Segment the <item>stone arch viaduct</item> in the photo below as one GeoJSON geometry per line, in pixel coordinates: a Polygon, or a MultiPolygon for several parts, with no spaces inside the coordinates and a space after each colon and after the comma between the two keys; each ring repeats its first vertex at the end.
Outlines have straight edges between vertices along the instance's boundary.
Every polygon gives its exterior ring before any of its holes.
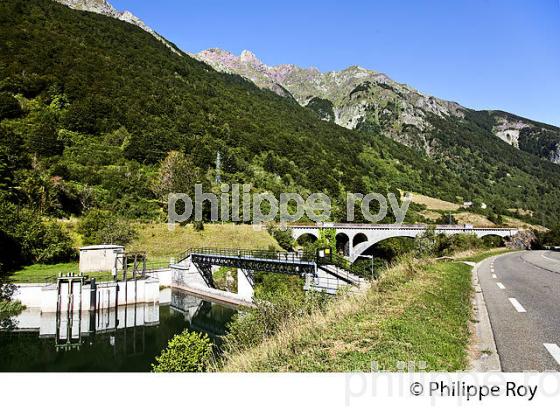
{"type": "MultiPolygon", "coordinates": [[[[320,225],[290,226],[293,238],[297,240],[306,234],[318,239],[320,229],[334,229],[338,238],[346,238],[348,244],[345,250],[345,256],[352,262],[359,258],[369,248],[379,242],[386,239],[398,237],[407,237],[414,238],[423,233],[428,229],[428,225],[384,225],[362,224],[345,224],[325,223],[320,225]]],[[[507,227],[476,228],[471,225],[438,225],[434,227],[436,234],[452,235],[461,233],[466,234],[474,234],[480,238],[491,235],[499,236],[503,238],[512,236],[518,233],[520,229],[507,227]]]]}

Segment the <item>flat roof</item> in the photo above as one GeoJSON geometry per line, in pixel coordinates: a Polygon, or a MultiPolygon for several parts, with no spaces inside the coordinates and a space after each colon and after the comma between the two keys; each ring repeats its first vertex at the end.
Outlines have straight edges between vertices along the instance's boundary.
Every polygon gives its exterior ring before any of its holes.
{"type": "Polygon", "coordinates": [[[100,245],[93,245],[82,247],[81,246],[80,251],[85,250],[97,250],[116,249],[124,249],[124,246],[119,245],[115,245],[104,244],[100,245]]]}

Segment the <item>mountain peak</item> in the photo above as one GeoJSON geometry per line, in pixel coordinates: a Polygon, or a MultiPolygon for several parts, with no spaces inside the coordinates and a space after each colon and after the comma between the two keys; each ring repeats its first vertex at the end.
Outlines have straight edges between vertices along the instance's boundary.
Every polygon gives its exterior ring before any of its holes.
{"type": "Polygon", "coordinates": [[[53,0],[59,3],[76,10],[86,11],[95,13],[118,19],[137,26],[151,34],[177,54],[180,54],[177,49],[168,42],[140,19],[131,12],[127,10],[120,12],[116,9],[108,2],[105,0],[53,0]]]}
{"type": "Polygon", "coordinates": [[[88,11],[113,17],[118,17],[120,14],[112,5],[105,0],[54,0],[69,7],[75,9],[84,11],[88,11]]]}
{"type": "Polygon", "coordinates": [[[255,54],[248,50],[243,50],[241,53],[239,58],[241,62],[245,63],[249,63],[257,65],[262,65],[263,63],[257,58],[255,54]]]}

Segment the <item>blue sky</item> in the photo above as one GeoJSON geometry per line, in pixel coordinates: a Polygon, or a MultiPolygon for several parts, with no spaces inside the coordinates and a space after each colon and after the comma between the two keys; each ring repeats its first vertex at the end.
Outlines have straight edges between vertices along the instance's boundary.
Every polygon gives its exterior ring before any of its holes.
{"type": "Polygon", "coordinates": [[[301,66],[314,66],[323,71],[339,70],[351,65],[358,65],[385,73],[397,81],[406,83],[428,94],[455,101],[474,109],[501,109],[530,118],[560,126],[560,0],[428,0],[370,1],[346,0],[299,1],[187,0],[109,0],[118,10],[129,9],[157,31],[186,51],[197,52],[206,48],[219,47],[238,54],[244,49],[252,50],[267,65],[291,63],[301,66]]]}

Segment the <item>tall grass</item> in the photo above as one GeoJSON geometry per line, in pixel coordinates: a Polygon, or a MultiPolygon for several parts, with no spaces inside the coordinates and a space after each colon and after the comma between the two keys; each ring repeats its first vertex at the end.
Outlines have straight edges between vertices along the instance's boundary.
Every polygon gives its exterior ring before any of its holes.
{"type": "Polygon", "coordinates": [[[250,323],[257,318],[252,316],[243,327],[242,335],[246,336],[239,345],[234,345],[241,340],[239,334],[230,337],[222,361],[215,366],[215,370],[232,371],[368,371],[373,361],[386,370],[396,370],[399,361],[426,362],[426,370],[456,371],[467,368],[467,348],[469,340],[468,322],[471,316],[470,297],[471,293],[470,268],[463,264],[448,262],[438,262],[430,259],[419,260],[407,255],[386,269],[378,280],[366,292],[356,295],[343,295],[315,307],[312,302],[302,310],[284,307],[280,308],[286,316],[283,321],[277,311],[271,314],[276,317],[271,327],[268,323],[250,323]],[[256,338],[250,331],[254,328],[260,329],[256,338]],[[267,334],[268,329],[275,330],[267,334]]]}
{"type": "Polygon", "coordinates": [[[279,249],[278,243],[265,230],[256,230],[252,225],[220,224],[205,224],[203,230],[197,231],[190,225],[184,226],[176,225],[175,230],[169,231],[167,224],[161,223],[137,224],[138,236],[126,249],[132,251],[146,251],[149,259],[174,257],[189,248],[211,247],[218,248],[267,249],[271,247],[279,249]]]}

